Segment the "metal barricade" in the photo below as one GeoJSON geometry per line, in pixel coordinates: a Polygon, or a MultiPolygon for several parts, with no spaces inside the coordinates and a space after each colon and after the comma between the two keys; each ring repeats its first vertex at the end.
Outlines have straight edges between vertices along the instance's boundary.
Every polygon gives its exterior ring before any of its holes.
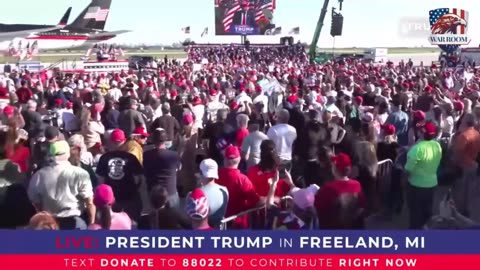
{"type": "Polygon", "coordinates": [[[379,196],[381,202],[381,206],[385,206],[385,204],[389,194],[390,194],[392,177],[393,161],[389,159],[387,159],[379,162],[378,161],[377,178],[376,187],[378,196],[379,196]]]}
{"type": "Polygon", "coordinates": [[[235,215],[228,217],[224,218],[221,222],[220,230],[228,230],[228,223],[233,221],[238,218],[247,215],[249,215],[249,229],[252,229],[254,223],[252,221],[252,217],[254,216],[258,218],[259,217],[261,212],[265,213],[266,212],[261,210],[265,210],[265,206],[259,206],[239,213],[235,215]]]}

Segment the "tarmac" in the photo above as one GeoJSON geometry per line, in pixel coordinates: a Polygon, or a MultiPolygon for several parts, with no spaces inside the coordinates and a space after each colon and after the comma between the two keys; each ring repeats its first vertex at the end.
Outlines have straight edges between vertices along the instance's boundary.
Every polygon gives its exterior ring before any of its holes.
{"type": "Polygon", "coordinates": [[[415,65],[420,65],[422,61],[424,64],[429,66],[433,62],[439,61],[438,60],[439,54],[437,53],[414,53],[410,54],[390,54],[388,58],[391,62],[397,63],[403,60],[407,62],[410,58],[414,64],[415,65]]]}
{"type": "MultiPolygon", "coordinates": [[[[433,62],[438,61],[438,53],[414,53],[412,54],[390,54],[388,58],[391,62],[397,63],[403,60],[403,61],[407,62],[410,58],[413,61],[415,66],[420,65],[422,61],[424,65],[429,66],[433,62]]],[[[72,66],[77,66],[77,67],[81,65],[81,61],[67,61],[69,60],[63,62],[58,65],[61,69],[71,69],[72,66]]],[[[4,63],[0,63],[0,74],[3,70],[4,63]]],[[[185,57],[176,59],[182,62],[187,59],[185,57]]],[[[50,63],[43,63],[44,67],[50,66],[50,63]]],[[[144,55],[148,55],[146,52],[144,55]]],[[[31,61],[35,61],[34,59],[31,61]]]]}

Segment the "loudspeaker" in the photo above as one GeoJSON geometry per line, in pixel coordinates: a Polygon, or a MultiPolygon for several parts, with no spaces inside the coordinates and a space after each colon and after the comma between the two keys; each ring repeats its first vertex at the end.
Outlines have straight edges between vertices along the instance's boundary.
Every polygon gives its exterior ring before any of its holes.
{"type": "Polygon", "coordinates": [[[247,51],[248,50],[250,49],[250,41],[249,40],[245,40],[244,44],[247,51]]]}
{"type": "Polygon", "coordinates": [[[283,45],[291,45],[289,46],[293,45],[294,41],[293,37],[283,37],[281,38],[280,39],[280,44],[283,45]]]}
{"type": "Polygon", "coordinates": [[[294,41],[293,37],[289,37],[287,38],[288,42],[288,45],[292,46],[294,42],[294,41]]]}
{"type": "Polygon", "coordinates": [[[331,34],[331,36],[335,37],[336,36],[340,36],[342,35],[343,23],[343,16],[340,14],[334,14],[336,15],[332,15],[331,34]]]}

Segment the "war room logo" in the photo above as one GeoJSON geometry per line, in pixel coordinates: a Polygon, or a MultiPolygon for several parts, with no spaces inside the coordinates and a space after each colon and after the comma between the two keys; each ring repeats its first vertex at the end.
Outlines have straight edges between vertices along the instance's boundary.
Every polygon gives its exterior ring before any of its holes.
{"type": "Polygon", "coordinates": [[[443,50],[449,53],[454,52],[461,45],[467,45],[471,41],[467,35],[468,20],[469,12],[462,9],[452,8],[440,8],[440,9],[429,10],[429,18],[431,33],[429,40],[432,45],[438,45],[443,50]]]}

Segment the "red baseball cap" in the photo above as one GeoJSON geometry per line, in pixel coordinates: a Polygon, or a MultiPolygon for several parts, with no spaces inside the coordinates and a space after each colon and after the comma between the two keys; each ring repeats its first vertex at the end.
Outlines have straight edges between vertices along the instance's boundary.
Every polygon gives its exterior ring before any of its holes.
{"type": "Polygon", "coordinates": [[[339,153],[338,155],[331,157],[331,160],[334,165],[338,170],[342,171],[346,169],[347,168],[352,166],[352,163],[350,158],[347,154],[343,153],[339,153]]]}
{"type": "Polygon", "coordinates": [[[100,184],[95,190],[94,195],[94,204],[98,207],[102,207],[106,205],[113,205],[115,201],[115,199],[114,194],[112,188],[108,185],[104,184],[100,184]]]}
{"type": "Polygon", "coordinates": [[[3,109],[3,113],[8,116],[12,116],[14,113],[15,109],[16,108],[10,105],[8,105],[3,109]]]}
{"type": "Polygon", "coordinates": [[[384,134],[385,135],[387,136],[394,135],[396,131],[395,126],[394,126],[391,124],[386,124],[388,125],[383,125],[382,127],[384,134]]]}
{"type": "Polygon", "coordinates": [[[426,122],[423,126],[422,128],[425,135],[433,136],[437,133],[437,129],[434,123],[430,122],[426,122]]]}
{"type": "Polygon", "coordinates": [[[115,143],[121,143],[125,141],[126,140],[125,133],[120,129],[116,129],[112,131],[110,138],[111,141],[115,143]]]}
{"type": "Polygon", "coordinates": [[[425,112],[421,111],[422,110],[418,110],[413,112],[413,118],[418,122],[424,121],[426,118],[425,112]]]}
{"type": "Polygon", "coordinates": [[[73,108],[73,103],[71,102],[67,102],[65,106],[67,106],[65,107],[69,109],[73,108]]]}
{"type": "Polygon", "coordinates": [[[139,135],[143,137],[149,137],[150,135],[151,134],[147,133],[144,127],[140,126],[140,127],[135,128],[132,134],[135,135],[139,135]]]}
{"type": "Polygon", "coordinates": [[[192,105],[198,105],[202,104],[202,101],[200,97],[196,96],[195,96],[192,101],[192,105]]]}
{"type": "Polygon", "coordinates": [[[189,113],[187,115],[186,113],[183,117],[183,122],[185,125],[189,125],[189,124],[193,123],[194,119],[193,120],[193,115],[189,113]]]}
{"type": "Polygon", "coordinates": [[[211,89],[209,92],[209,95],[212,96],[216,96],[217,95],[217,91],[215,89],[211,89]]]}
{"type": "Polygon", "coordinates": [[[362,104],[363,102],[363,97],[359,96],[356,96],[354,99],[355,102],[359,104],[362,104]]]}
{"type": "Polygon", "coordinates": [[[230,106],[232,110],[237,110],[235,109],[239,108],[239,106],[238,102],[234,101],[230,104],[230,106]]]}
{"type": "Polygon", "coordinates": [[[427,92],[430,92],[435,89],[431,86],[429,85],[427,85],[424,90],[427,92]]]}
{"type": "Polygon", "coordinates": [[[240,153],[238,147],[231,145],[229,145],[225,150],[224,155],[226,159],[236,159],[240,157],[240,153]]]}

